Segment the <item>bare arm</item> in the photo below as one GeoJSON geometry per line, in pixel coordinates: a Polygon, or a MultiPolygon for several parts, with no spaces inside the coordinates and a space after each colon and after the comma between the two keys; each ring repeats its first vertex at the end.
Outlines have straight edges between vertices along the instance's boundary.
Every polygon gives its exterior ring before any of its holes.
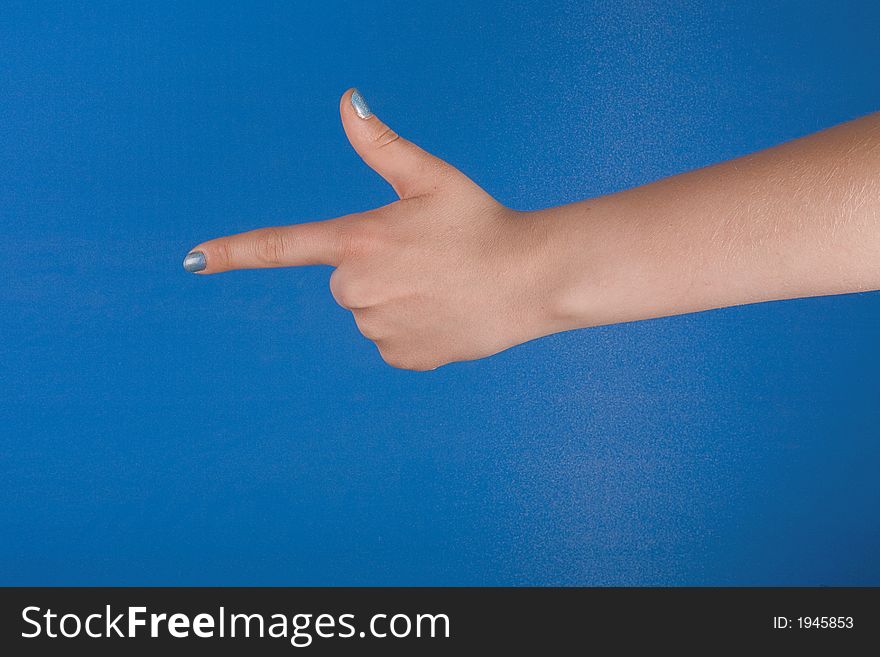
{"type": "Polygon", "coordinates": [[[518,212],[502,206],[459,171],[398,136],[370,112],[362,98],[350,89],[341,99],[340,110],[346,134],[361,157],[393,186],[401,200],[384,207],[327,221],[263,229],[201,243],[184,260],[187,270],[207,274],[243,268],[328,264],[335,267],[330,286],[336,300],[351,311],[363,335],[374,341],[387,363],[409,369],[431,369],[449,362],[483,357],[528,340],[559,331],[776,299],[880,289],[880,113],[748,156],[607,196],[534,212],[518,212]]]}
{"type": "Polygon", "coordinates": [[[567,311],[576,325],[611,323],[761,301],[880,289],[880,114],[874,114],[773,148],[619,193],[545,211],[548,217],[554,214],[565,237],[558,245],[588,245],[581,259],[569,248],[566,256],[576,262],[592,261],[595,266],[572,272],[563,297],[567,311]]]}

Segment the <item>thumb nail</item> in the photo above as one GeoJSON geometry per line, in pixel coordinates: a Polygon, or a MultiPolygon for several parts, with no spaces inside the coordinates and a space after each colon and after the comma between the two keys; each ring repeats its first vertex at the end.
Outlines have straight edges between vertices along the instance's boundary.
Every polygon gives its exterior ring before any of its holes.
{"type": "Polygon", "coordinates": [[[369,118],[373,114],[369,107],[368,103],[357,89],[355,89],[350,97],[351,103],[355,111],[359,118],[364,119],[369,118]]]}

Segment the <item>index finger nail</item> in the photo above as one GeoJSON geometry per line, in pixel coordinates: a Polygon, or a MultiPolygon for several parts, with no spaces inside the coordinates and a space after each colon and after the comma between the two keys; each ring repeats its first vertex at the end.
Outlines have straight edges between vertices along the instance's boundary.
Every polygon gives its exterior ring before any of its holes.
{"type": "Polygon", "coordinates": [[[198,272],[204,270],[206,267],[206,261],[205,254],[199,251],[188,253],[183,262],[183,268],[189,272],[198,272]]]}

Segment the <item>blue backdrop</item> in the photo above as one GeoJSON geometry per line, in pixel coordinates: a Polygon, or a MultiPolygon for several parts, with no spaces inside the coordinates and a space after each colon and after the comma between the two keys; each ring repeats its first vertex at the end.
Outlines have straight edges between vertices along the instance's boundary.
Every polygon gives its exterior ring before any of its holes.
{"type": "Polygon", "coordinates": [[[233,273],[209,278],[187,275],[179,263],[190,246],[211,237],[266,225],[326,218],[388,203],[394,194],[349,148],[338,120],[338,96],[357,84],[377,112],[401,133],[461,168],[505,204],[523,210],[584,199],[760,149],[880,109],[880,3],[657,3],[324,3],[42,6],[3,3],[0,27],[0,584],[880,584],[880,294],[868,294],[768,304],[564,334],[536,341],[485,360],[419,374],[389,369],[327,292],[328,268],[233,273]]]}

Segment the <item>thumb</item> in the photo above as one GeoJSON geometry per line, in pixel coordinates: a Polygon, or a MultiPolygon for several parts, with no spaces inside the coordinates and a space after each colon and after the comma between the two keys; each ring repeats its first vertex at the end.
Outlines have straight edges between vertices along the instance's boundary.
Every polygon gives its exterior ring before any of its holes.
{"type": "Polygon", "coordinates": [[[374,115],[363,97],[357,89],[350,89],[341,97],[340,110],[343,126],[350,143],[363,160],[392,186],[401,199],[411,198],[435,190],[444,181],[459,173],[453,167],[400,136],[374,115]]]}

